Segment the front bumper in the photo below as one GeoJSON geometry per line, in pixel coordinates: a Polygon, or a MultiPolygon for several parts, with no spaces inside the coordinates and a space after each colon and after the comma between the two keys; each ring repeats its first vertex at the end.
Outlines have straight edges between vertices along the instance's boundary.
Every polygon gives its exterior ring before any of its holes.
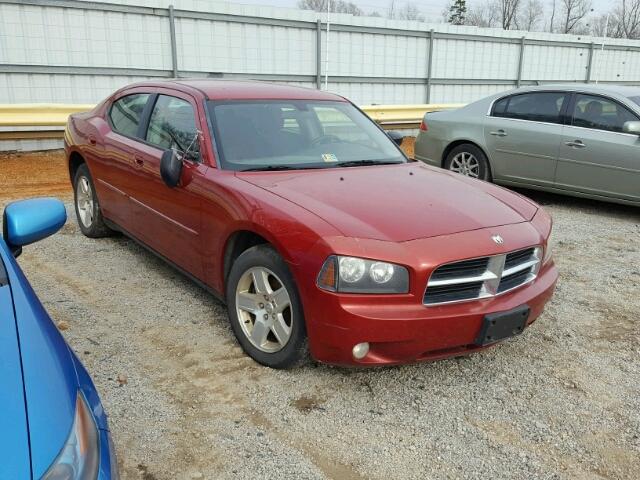
{"type": "Polygon", "coordinates": [[[558,273],[552,259],[543,265],[533,281],[498,296],[456,303],[424,306],[423,299],[426,283],[432,271],[439,265],[459,260],[515,251],[535,245],[545,245],[551,228],[549,217],[540,214],[530,222],[459,233],[446,236],[401,243],[358,241],[357,246],[351,243],[335,241],[331,247],[336,254],[349,254],[355,251],[360,257],[381,259],[410,267],[410,292],[400,295],[374,295],[338,294],[321,290],[316,285],[297,277],[301,290],[311,353],[316,360],[325,363],[343,365],[390,365],[438,359],[466,354],[486,348],[475,344],[485,315],[509,311],[525,304],[531,309],[527,326],[538,318],[554,291],[558,273]],[[352,352],[354,345],[367,341],[371,345],[368,354],[360,360],[354,358],[352,352]],[[490,240],[495,233],[505,238],[505,245],[497,245],[490,240]]]}
{"type": "Polygon", "coordinates": [[[546,303],[552,296],[558,275],[555,265],[551,262],[543,267],[536,280],[501,296],[486,299],[439,306],[407,305],[403,306],[386,305],[379,303],[363,302],[361,298],[328,294],[322,316],[332,322],[308,322],[312,356],[320,362],[341,365],[390,365],[440,359],[468,354],[486,348],[475,345],[485,315],[510,310],[525,304],[531,308],[527,324],[533,323],[542,312],[546,303]],[[361,342],[370,342],[370,352],[361,360],[353,359],[352,347],[361,342]]]}

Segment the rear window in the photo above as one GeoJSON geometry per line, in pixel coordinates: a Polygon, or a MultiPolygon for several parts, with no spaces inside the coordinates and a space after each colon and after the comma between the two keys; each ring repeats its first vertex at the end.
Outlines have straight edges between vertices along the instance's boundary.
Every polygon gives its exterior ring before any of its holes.
{"type": "Polygon", "coordinates": [[[529,93],[519,94],[504,98],[495,103],[492,113],[493,116],[507,118],[550,123],[561,123],[561,112],[567,96],[564,92],[531,92],[529,93]]]}
{"type": "Polygon", "coordinates": [[[109,115],[113,128],[115,131],[124,135],[133,137],[137,136],[140,123],[145,106],[150,95],[148,94],[133,94],[121,98],[112,104],[109,115]]]}

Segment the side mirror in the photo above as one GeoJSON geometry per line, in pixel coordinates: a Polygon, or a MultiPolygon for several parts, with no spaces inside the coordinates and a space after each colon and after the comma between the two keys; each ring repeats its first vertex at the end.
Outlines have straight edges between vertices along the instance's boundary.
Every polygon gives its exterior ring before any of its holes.
{"type": "Polygon", "coordinates": [[[166,185],[173,189],[175,187],[179,184],[182,172],[183,162],[182,158],[179,153],[174,150],[166,150],[163,154],[161,159],[160,170],[161,176],[166,185]]]}
{"type": "Polygon", "coordinates": [[[13,202],[6,206],[3,216],[3,238],[15,257],[20,255],[22,247],[43,239],[55,233],[65,224],[67,217],[65,206],[61,201],[54,198],[37,198],[13,202]]]}
{"type": "Polygon", "coordinates": [[[636,135],[640,135],[640,121],[629,121],[624,123],[623,128],[623,132],[636,135]]]}
{"type": "Polygon", "coordinates": [[[405,137],[404,135],[396,131],[388,131],[387,134],[391,140],[399,146],[401,146],[405,137]]]}

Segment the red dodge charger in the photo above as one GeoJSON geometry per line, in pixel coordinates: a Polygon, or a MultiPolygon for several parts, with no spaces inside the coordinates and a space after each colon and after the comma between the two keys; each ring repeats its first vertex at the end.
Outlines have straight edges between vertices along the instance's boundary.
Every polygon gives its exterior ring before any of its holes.
{"type": "Polygon", "coordinates": [[[133,238],[227,303],[231,326],[244,351],[259,363],[276,368],[290,367],[311,355],[318,361],[334,364],[363,365],[394,364],[464,355],[520,333],[539,316],[553,292],[558,275],[547,244],[553,224],[549,215],[532,201],[502,188],[407,160],[393,139],[348,100],[328,92],[264,83],[197,79],[141,83],[122,88],[89,112],[70,116],[65,135],[65,147],[79,225],[86,237],[101,237],[119,231],[133,238]]]}

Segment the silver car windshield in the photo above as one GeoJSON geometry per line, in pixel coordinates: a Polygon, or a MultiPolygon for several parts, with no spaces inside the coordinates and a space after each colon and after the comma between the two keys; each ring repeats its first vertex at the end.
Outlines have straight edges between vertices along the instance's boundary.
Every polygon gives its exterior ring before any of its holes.
{"type": "Polygon", "coordinates": [[[208,106],[218,153],[224,168],[234,170],[274,170],[320,168],[398,163],[406,163],[406,158],[390,138],[365,115],[352,105],[345,102],[320,101],[209,101],[208,106]]]}

